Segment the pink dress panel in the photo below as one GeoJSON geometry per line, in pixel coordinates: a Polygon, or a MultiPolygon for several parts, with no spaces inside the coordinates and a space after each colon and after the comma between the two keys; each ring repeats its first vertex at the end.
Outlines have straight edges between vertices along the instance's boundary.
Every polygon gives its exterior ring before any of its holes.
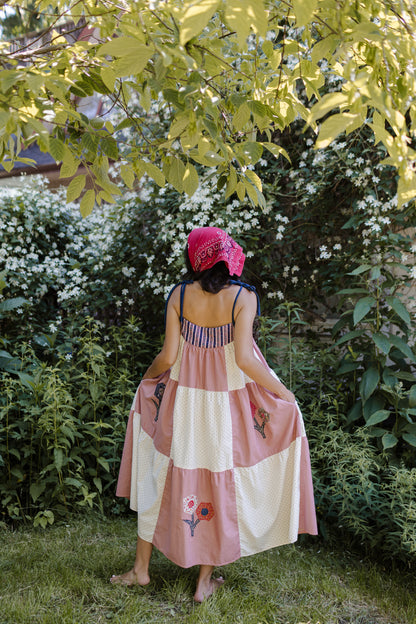
{"type": "Polygon", "coordinates": [[[228,391],[225,358],[224,353],[222,348],[208,348],[195,346],[185,342],[183,349],[178,384],[184,387],[201,389],[209,391],[228,391]]]}
{"type": "Polygon", "coordinates": [[[239,467],[255,465],[267,457],[287,449],[296,438],[302,435],[302,429],[297,406],[291,403],[278,399],[272,394],[263,389],[259,392],[257,384],[248,383],[244,389],[229,392],[231,413],[233,424],[233,443],[234,465],[239,467]],[[258,413],[258,408],[264,409],[270,419],[263,424],[263,420],[258,413]],[[255,429],[256,425],[261,431],[255,429]]]}
{"type": "Polygon", "coordinates": [[[131,484],[132,473],[131,469],[132,465],[133,437],[133,426],[134,410],[131,410],[130,412],[126,430],[125,438],[122,456],[119,472],[116,491],[116,496],[121,497],[130,498],[131,484]]]}
{"type": "Polygon", "coordinates": [[[173,411],[178,383],[169,378],[169,371],[155,379],[147,379],[142,382],[140,388],[138,406],[138,412],[141,418],[141,428],[152,438],[156,450],[169,458],[170,454],[173,427],[170,415],[173,411]],[[158,399],[155,395],[155,387],[160,383],[164,383],[165,387],[162,399],[158,399]]]}
{"type": "Polygon", "coordinates": [[[315,535],[318,533],[317,523],[316,519],[314,498],[312,477],[310,465],[310,458],[308,441],[305,435],[302,439],[302,450],[300,468],[301,475],[300,486],[299,522],[299,533],[305,533],[315,535]]]}
{"type": "Polygon", "coordinates": [[[204,469],[186,470],[174,467],[171,460],[168,470],[160,513],[154,535],[153,544],[175,563],[185,568],[198,564],[207,565],[224,565],[238,559],[241,555],[240,551],[233,471],[214,472],[204,469]],[[195,509],[206,503],[210,518],[198,520],[198,515],[184,510],[184,500],[190,497],[189,506],[195,496],[195,509]]]}

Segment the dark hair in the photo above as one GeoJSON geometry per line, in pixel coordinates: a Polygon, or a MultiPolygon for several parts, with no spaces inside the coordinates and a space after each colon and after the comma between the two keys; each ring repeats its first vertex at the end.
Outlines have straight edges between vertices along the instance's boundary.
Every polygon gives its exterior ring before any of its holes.
{"type": "Polygon", "coordinates": [[[215,294],[228,285],[230,279],[235,279],[237,276],[230,276],[228,268],[224,261],[219,261],[212,267],[201,272],[197,272],[193,270],[189,257],[188,246],[185,247],[184,254],[185,262],[187,270],[186,279],[197,281],[200,283],[203,290],[215,294]]]}

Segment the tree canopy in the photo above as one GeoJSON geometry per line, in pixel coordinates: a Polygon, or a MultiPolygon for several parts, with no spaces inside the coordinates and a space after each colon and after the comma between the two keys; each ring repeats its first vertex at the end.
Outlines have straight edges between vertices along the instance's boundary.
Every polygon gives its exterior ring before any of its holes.
{"type": "MultiPolygon", "coordinates": [[[[108,175],[110,160],[122,161],[121,176],[129,187],[145,173],[162,186],[168,181],[176,190],[192,195],[197,188],[201,168],[215,168],[226,197],[236,192],[241,201],[247,195],[253,203],[263,204],[262,182],[252,168],[266,149],[277,157],[291,158],[279,144],[279,136],[298,117],[317,132],[316,148],[327,147],[336,136],[367,125],[374,134],[374,142],[386,146],[386,162],[398,169],[398,200],[400,206],[416,197],[415,151],[416,115],[416,13],[410,0],[164,0],[53,0],[42,0],[36,3],[37,13],[53,15],[48,41],[29,47],[0,43],[0,139],[1,165],[11,171],[23,148],[35,141],[61,165],[61,178],[76,176],[68,186],[68,201],[79,197],[85,188],[86,176],[75,174],[82,163],[94,179],[94,188],[82,194],[81,213],[88,214],[96,202],[108,201],[121,192],[108,175]],[[95,93],[102,94],[117,113],[117,125],[107,118],[89,118],[77,109],[77,100],[95,93]],[[88,37],[71,43],[55,27],[65,21],[88,26],[88,37]],[[162,110],[169,121],[166,133],[154,132],[154,124],[162,110]],[[327,76],[334,77],[334,86],[328,89],[327,76]],[[126,140],[122,130],[134,128],[126,140]]],[[[11,11],[22,3],[12,0],[0,3],[11,11]]]]}

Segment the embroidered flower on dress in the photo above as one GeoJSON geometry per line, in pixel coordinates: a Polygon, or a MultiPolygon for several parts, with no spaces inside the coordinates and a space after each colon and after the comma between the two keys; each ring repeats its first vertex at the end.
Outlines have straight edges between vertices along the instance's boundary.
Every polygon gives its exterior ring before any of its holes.
{"type": "Polygon", "coordinates": [[[185,513],[192,514],[191,519],[181,519],[190,527],[191,537],[194,537],[194,532],[196,527],[202,519],[208,521],[212,519],[215,513],[213,505],[209,502],[207,503],[203,502],[198,505],[197,497],[194,494],[183,498],[183,506],[185,513]]]}
{"type": "Polygon", "coordinates": [[[156,396],[157,402],[156,400],[152,398],[152,401],[156,407],[156,414],[154,420],[156,423],[157,421],[159,416],[159,412],[164,393],[166,386],[163,382],[159,382],[156,386],[156,387],[154,394],[155,398],[156,396]]]}
{"type": "Polygon", "coordinates": [[[194,513],[196,508],[198,504],[197,498],[195,495],[191,495],[186,497],[183,499],[183,504],[184,512],[190,514],[194,513]]]}
{"type": "Polygon", "coordinates": [[[254,423],[254,429],[260,433],[265,440],[266,436],[264,431],[266,423],[270,422],[270,415],[265,409],[261,407],[256,407],[250,400],[250,405],[253,419],[254,423]]]}
{"type": "Polygon", "coordinates": [[[212,504],[210,503],[200,503],[196,510],[196,514],[199,520],[207,520],[207,521],[211,520],[214,515],[214,509],[212,504]]]}

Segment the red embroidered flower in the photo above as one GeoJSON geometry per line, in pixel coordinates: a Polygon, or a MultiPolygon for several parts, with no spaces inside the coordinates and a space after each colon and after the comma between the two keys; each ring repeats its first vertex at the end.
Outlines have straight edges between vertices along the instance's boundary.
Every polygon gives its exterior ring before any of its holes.
{"type": "Polygon", "coordinates": [[[212,504],[210,503],[200,503],[197,508],[196,510],[196,514],[199,520],[207,520],[207,521],[211,520],[214,515],[214,509],[212,504]]]}
{"type": "Polygon", "coordinates": [[[191,495],[186,497],[183,499],[183,505],[185,513],[189,513],[190,514],[194,513],[198,503],[197,498],[195,495],[191,495]]]}

